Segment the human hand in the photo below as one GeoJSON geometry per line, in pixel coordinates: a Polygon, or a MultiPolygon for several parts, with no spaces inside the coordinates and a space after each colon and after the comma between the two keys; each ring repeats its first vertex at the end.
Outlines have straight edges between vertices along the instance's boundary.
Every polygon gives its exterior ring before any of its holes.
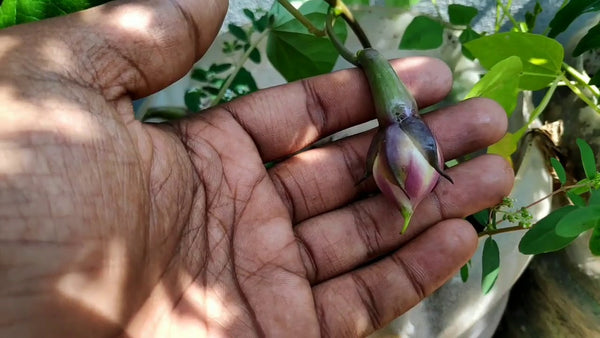
{"type": "MultiPolygon", "coordinates": [[[[455,184],[441,180],[433,193],[420,204],[406,234],[397,235],[403,219],[393,205],[377,193],[373,182],[356,186],[364,171],[365,157],[372,133],[366,133],[290,156],[322,137],[374,117],[368,87],[359,69],[343,71],[261,91],[181,121],[162,125],[143,124],[133,118],[131,99],[148,95],[182,76],[209,46],[227,9],[225,1],[118,1],[74,15],[0,31],[0,115],[0,287],[0,336],[85,336],[120,335],[136,337],[217,335],[240,336],[364,336],[411,308],[447,280],[472,256],[478,240],[473,228],[460,218],[500,201],[512,187],[512,170],[500,157],[483,156],[447,170],[455,184]],[[267,171],[263,162],[287,158],[267,171]]],[[[506,128],[505,113],[490,100],[474,99],[427,115],[425,119],[438,139],[446,160],[471,152],[499,140],[506,128]]],[[[421,106],[431,105],[446,96],[451,86],[450,72],[439,60],[412,58],[393,63],[421,106]]]]}

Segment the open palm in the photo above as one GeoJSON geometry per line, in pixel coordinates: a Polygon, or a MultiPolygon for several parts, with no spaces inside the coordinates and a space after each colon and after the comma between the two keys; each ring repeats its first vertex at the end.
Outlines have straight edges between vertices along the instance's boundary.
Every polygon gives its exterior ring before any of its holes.
{"type": "MultiPolygon", "coordinates": [[[[130,99],[150,94],[182,76],[209,46],[225,13],[226,1],[151,1],[112,3],[66,17],[0,31],[0,83],[1,89],[0,162],[0,336],[36,336],[109,335],[174,337],[207,335],[344,336],[366,335],[406,311],[446,281],[473,253],[477,244],[475,230],[460,218],[499,201],[511,189],[512,171],[501,158],[486,155],[448,170],[456,184],[440,181],[434,192],[421,203],[406,234],[397,235],[403,221],[398,211],[378,193],[372,181],[358,184],[364,172],[365,157],[372,132],[297,153],[324,136],[372,118],[369,90],[360,70],[348,70],[265,90],[172,124],[146,125],[134,120],[130,99]],[[265,169],[264,162],[280,160],[272,169],[265,169]]],[[[426,120],[439,140],[446,160],[473,151],[500,139],[507,123],[500,107],[488,100],[471,100],[427,115],[426,120]]],[[[440,61],[416,57],[393,63],[422,107],[442,100],[451,87],[450,73],[440,61]]]]}

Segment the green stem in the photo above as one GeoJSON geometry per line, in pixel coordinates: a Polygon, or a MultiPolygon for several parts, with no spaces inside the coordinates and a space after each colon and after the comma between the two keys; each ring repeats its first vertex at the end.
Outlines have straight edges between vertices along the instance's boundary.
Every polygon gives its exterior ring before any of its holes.
{"type": "Polygon", "coordinates": [[[504,16],[508,17],[508,18],[514,26],[517,29],[522,32],[522,30],[519,24],[515,19],[510,12],[510,7],[512,3],[512,0],[508,0],[508,7],[502,3],[502,0],[497,0],[497,4],[501,6],[502,10],[503,10],[504,16]]]}
{"type": "Polygon", "coordinates": [[[574,185],[563,186],[560,188],[547,195],[536,201],[529,204],[529,205],[525,206],[526,210],[538,204],[546,199],[551,197],[559,193],[568,191],[569,190],[578,188],[586,186],[586,184],[572,184],[574,185]]]}
{"type": "Polygon", "coordinates": [[[512,232],[515,231],[523,230],[528,229],[520,226],[519,226],[514,226],[510,227],[495,229],[491,229],[483,231],[479,233],[478,232],[478,237],[490,236],[502,233],[512,232]]]}
{"type": "Polygon", "coordinates": [[[562,74],[561,78],[570,89],[575,94],[584,102],[589,106],[595,111],[600,114],[600,106],[599,106],[592,101],[576,86],[570,83],[570,81],[562,74]]]}
{"type": "Polygon", "coordinates": [[[519,138],[526,133],[529,127],[540,115],[546,108],[550,101],[559,83],[561,78],[557,77],[548,90],[544,96],[540,103],[534,110],[531,114],[529,119],[527,123],[523,126],[515,133],[519,138]]]}
{"type": "MultiPolygon", "coordinates": [[[[334,8],[336,16],[341,16],[346,21],[357,37],[364,48],[371,48],[371,44],[366,34],[349,9],[342,0],[323,0],[330,5],[330,8],[334,8]]],[[[297,9],[287,0],[276,0],[289,12],[303,25],[308,29],[308,31],[316,36],[321,37],[326,35],[326,31],[320,30],[317,28],[297,9]]]]}
{"type": "Polygon", "coordinates": [[[576,79],[579,84],[583,86],[590,91],[593,95],[597,97],[600,96],[600,91],[597,87],[589,85],[588,83],[590,79],[585,75],[581,73],[567,63],[563,62],[562,66],[572,77],[576,79]]]}
{"type": "Polygon", "coordinates": [[[501,6],[499,2],[497,0],[496,7],[495,28],[495,33],[498,33],[500,29],[500,25],[503,18],[503,16],[501,16],[501,6]]]}
{"type": "Polygon", "coordinates": [[[437,0],[431,0],[432,5],[433,5],[439,19],[439,20],[443,22],[444,21],[442,16],[441,11],[437,2],[437,0]]]}
{"type": "Polygon", "coordinates": [[[521,72],[521,75],[530,75],[538,77],[546,77],[551,78],[555,78],[558,76],[555,74],[546,74],[535,72],[529,72],[523,71],[525,72],[521,72]]]}
{"type": "Polygon", "coordinates": [[[334,31],[333,27],[336,19],[336,12],[335,8],[330,6],[328,10],[326,21],[326,31],[331,41],[342,57],[354,65],[358,66],[357,56],[350,52],[338,38],[334,31]]]}
{"type": "Polygon", "coordinates": [[[371,48],[371,44],[369,40],[364,31],[360,25],[356,20],[353,14],[343,1],[344,0],[325,0],[334,10],[336,16],[341,16],[346,21],[353,31],[359,40],[363,48],[371,48]]]}
{"type": "Polygon", "coordinates": [[[240,58],[236,64],[233,70],[221,88],[214,100],[211,101],[210,105],[211,107],[217,105],[221,100],[230,86],[236,76],[243,67],[243,66],[248,59],[251,53],[266,36],[268,36],[270,29],[267,29],[261,33],[257,39],[250,44],[250,46],[240,58]]]}
{"type": "Polygon", "coordinates": [[[309,20],[297,9],[287,0],[278,0],[279,3],[303,25],[307,28],[310,33],[316,36],[321,37],[325,36],[325,31],[319,29],[314,26],[310,20],[309,20]]]}
{"type": "Polygon", "coordinates": [[[531,125],[540,115],[546,108],[550,101],[557,87],[560,80],[561,79],[557,78],[553,82],[548,90],[542,99],[540,103],[534,110],[529,118],[527,126],[531,125]]]}

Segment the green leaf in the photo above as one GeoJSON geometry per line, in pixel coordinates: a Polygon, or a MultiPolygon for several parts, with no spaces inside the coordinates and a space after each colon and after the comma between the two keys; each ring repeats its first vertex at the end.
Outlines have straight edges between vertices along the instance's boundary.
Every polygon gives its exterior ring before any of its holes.
{"type": "Polygon", "coordinates": [[[567,29],[568,26],[578,17],[582,14],[600,10],[600,0],[571,0],[559,10],[549,24],[550,30],[548,36],[552,38],[556,36],[567,29]]]}
{"type": "Polygon", "coordinates": [[[551,159],[550,157],[551,164],[554,169],[561,184],[565,184],[566,182],[566,173],[564,168],[562,164],[556,158],[552,157],[551,159]]]}
{"type": "Polygon", "coordinates": [[[202,89],[203,91],[208,93],[212,95],[217,95],[219,92],[220,91],[219,88],[214,87],[210,86],[206,86],[202,87],[202,89]]]}
{"type": "Polygon", "coordinates": [[[580,138],[577,138],[576,142],[579,148],[584,169],[587,178],[591,180],[595,177],[597,172],[596,167],[595,155],[593,151],[587,142],[580,138]]]}
{"type": "Polygon", "coordinates": [[[567,195],[571,202],[576,206],[580,207],[584,207],[587,205],[586,204],[582,197],[574,191],[572,190],[571,190],[567,192],[567,195]]]}
{"type": "Polygon", "coordinates": [[[466,264],[462,266],[460,270],[460,274],[462,282],[466,282],[467,281],[469,276],[469,272],[471,261],[469,260],[466,264]]]}
{"type": "Polygon", "coordinates": [[[241,68],[236,75],[229,88],[235,92],[239,96],[245,95],[254,92],[258,90],[257,85],[251,73],[245,68],[241,68]]]}
{"type": "Polygon", "coordinates": [[[404,9],[408,9],[420,2],[418,1],[420,0],[385,0],[385,5],[389,7],[394,7],[404,9]]]}
{"type": "Polygon", "coordinates": [[[505,33],[500,33],[482,37],[463,44],[480,62],[485,68],[490,69],[498,62],[512,56],[518,56],[522,60],[524,73],[521,77],[519,85],[521,89],[530,90],[538,90],[546,87],[555,80],[555,78],[561,74],[561,68],[564,57],[564,50],[561,44],[554,40],[541,35],[518,32],[509,32],[505,33]]]}
{"type": "Polygon", "coordinates": [[[473,214],[473,215],[476,221],[479,222],[480,225],[485,226],[488,224],[489,218],[489,209],[485,209],[473,214]]]}
{"type": "Polygon", "coordinates": [[[225,82],[226,80],[226,79],[218,77],[213,77],[215,78],[211,78],[208,82],[214,87],[217,88],[221,88],[225,82]]]}
{"type": "Polygon", "coordinates": [[[191,78],[197,81],[199,81],[204,82],[208,80],[208,74],[207,70],[200,68],[195,68],[192,70],[191,77],[191,78]]]}
{"type": "Polygon", "coordinates": [[[484,294],[486,294],[491,290],[495,283],[498,277],[500,268],[500,260],[499,249],[497,244],[495,240],[491,236],[486,239],[484,244],[482,258],[482,289],[484,294]]]}
{"type": "MultiPolygon", "coordinates": [[[[288,82],[312,76],[330,72],[334,66],[339,54],[331,42],[326,37],[317,37],[307,31],[305,27],[295,19],[276,8],[282,6],[275,2],[273,13],[280,13],[275,16],[275,23],[269,35],[267,43],[267,56],[272,65],[277,69],[288,82]]],[[[321,0],[309,0],[298,9],[317,27],[324,27],[328,4],[321,0]]],[[[337,20],[334,29],[339,39],[345,41],[347,34],[345,23],[341,20],[337,20]]]]}
{"type": "Polygon", "coordinates": [[[590,196],[588,201],[588,205],[591,206],[600,206],[600,190],[593,190],[590,192],[590,196]]]}
{"type": "Polygon", "coordinates": [[[591,253],[596,256],[600,256],[600,222],[598,222],[595,226],[589,241],[589,248],[591,253]]]}
{"type": "Polygon", "coordinates": [[[228,27],[229,32],[235,37],[240,40],[245,42],[249,42],[248,36],[245,30],[239,26],[238,26],[234,24],[229,24],[228,27]]]}
{"type": "Polygon", "coordinates": [[[587,192],[590,192],[591,188],[590,187],[591,183],[592,183],[590,179],[585,178],[579,181],[578,180],[578,185],[582,185],[581,186],[574,188],[570,189],[569,191],[578,195],[581,195],[587,192]]]}
{"type": "Polygon", "coordinates": [[[421,50],[434,49],[440,47],[443,41],[443,25],[438,21],[425,16],[416,16],[407,27],[402,37],[399,47],[400,49],[415,50],[421,50]]]}
{"type": "Polygon", "coordinates": [[[578,236],[570,236],[566,237],[558,235],[555,230],[558,223],[561,219],[571,212],[578,208],[574,206],[566,206],[555,210],[539,221],[528,231],[523,236],[519,244],[519,251],[524,254],[538,254],[556,251],[565,247],[574,240],[578,236]]]}
{"type": "Polygon", "coordinates": [[[294,20],[294,18],[290,12],[286,9],[277,1],[275,1],[269,11],[269,15],[271,15],[273,19],[273,27],[277,27],[280,26],[289,21],[294,20]]]}
{"type": "Polygon", "coordinates": [[[233,44],[229,41],[225,41],[222,49],[223,53],[228,54],[232,52],[233,52],[234,48],[233,44]]]}
{"type": "Polygon", "coordinates": [[[590,85],[600,86],[600,71],[596,71],[596,72],[592,78],[590,79],[589,84],[590,85]]]}
{"type": "Polygon", "coordinates": [[[581,38],[574,50],[572,55],[576,57],[587,51],[598,48],[600,48],[600,23],[589,29],[586,35],[581,38]]]}
{"type": "Polygon", "coordinates": [[[478,33],[468,26],[461,34],[459,37],[459,41],[460,41],[462,45],[461,47],[463,55],[468,58],[472,60],[475,58],[471,52],[466,48],[465,48],[464,44],[468,42],[476,39],[481,37],[481,34],[478,33]]]}
{"type": "Polygon", "coordinates": [[[243,49],[243,45],[241,44],[236,43],[240,40],[235,40],[234,47],[232,48],[236,51],[242,49],[243,49]]]}
{"type": "Polygon", "coordinates": [[[36,21],[48,18],[67,14],[75,12],[99,5],[108,2],[108,0],[7,0],[0,3],[0,28],[4,28],[13,25],[27,22],[36,21]]]}
{"type": "Polygon", "coordinates": [[[509,118],[515,109],[518,99],[519,89],[518,85],[523,66],[520,58],[515,56],[511,56],[499,62],[492,66],[489,72],[475,84],[471,91],[467,95],[465,99],[476,97],[483,97],[492,99],[499,103],[504,109],[509,118]]]}
{"type": "Polygon", "coordinates": [[[449,4],[448,7],[448,12],[450,23],[455,25],[466,26],[470,25],[471,21],[475,18],[478,13],[477,9],[473,7],[456,4],[449,4]]]}
{"type": "Polygon", "coordinates": [[[245,8],[244,10],[243,8],[243,12],[246,17],[252,21],[255,21],[255,16],[253,12],[249,9],[245,8]]]}
{"type": "Polygon", "coordinates": [[[539,1],[536,1],[533,12],[527,12],[525,15],[525,22],[529,31],[532,31],[534,28],[536,23],[537,17],[540,13],[542,13],[543,9],[540,4],[539,1]]]}
{"type": "Polygon", "coordinates": [[[263,15],[257,20],[253,21],[253,25],[257,32],[262,32],[269,26],[270,22],[270,20],[272,17],[270,13],[267,13],[263,15]]]}
{"type": "Polygon", "coordinates": [[[215,63],[210,66],[208,71],[210,72],[217,73],[222,73],[228,70],[232,67],[232,64],[228,63],[218,64],[215,63]]]}
{"type": "Polygon", "coordinates": [[[190,88],[185,92],[184,97],[184,101],[187,108],[189,110],[193,112],[197,112],[201,110],[201,99],[207,95],[199,88],[190,88]]]}
{"type": "Polygon", "coordinates": [[[256,63],[260,63],[261,61],[261,55],[258,49],[256,48],[255,48],[250,52],[249,56],[250,60],[251,60],[256,63]]]}
{"type": "Polygon", "coordinates": [[[579,207],[562,217],[556,225],[556,235],[563,237],[576,237],[580,234],[594,227],[600,218],[600,206],[592,206],[590,207],[579,207]]]}
{"type": "Polygon", "coordinates": [[[4,0],[0,6],[0,28],[8,27],[16,24],[17,0],[4,0]]]}

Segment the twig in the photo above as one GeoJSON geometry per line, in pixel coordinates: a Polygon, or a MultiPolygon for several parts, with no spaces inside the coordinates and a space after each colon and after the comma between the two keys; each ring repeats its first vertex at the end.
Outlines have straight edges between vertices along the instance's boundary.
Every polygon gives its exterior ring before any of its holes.
{"type": "Polygon", "coordinates": [[[589,77],[581,73],[567,63],[563,62],[562,67],[572,76],[576,79],[579,84],[583,86],[590,91],[593,95],[597,97],[600,96],[600,91],[597,87],[589,85],[588,83],[589,81],[589,77]]]}
{"type": "Polygon", "coordinates": [[[257,46],[268,34],[270,30],[269,29],[265,29],[254,42],[252,42],[250,46],[240,58],[235,65],[234,69],[228,77],[215,98],[211,101],[210,105],[211,107],[217,105],[223,97],[233,81],[236,76],[243,67],[243,66],[248,59],[251,53],[257,46]]]}
{"type": "Polygon", "coordinates": [[[570,89],[575,94],[584,102],[589,106],[595,111],[600,114],[600,107],[592,101],[576,86],[570,83],[570,81],[562,74],[561,78],[570,89]]]}
{"type": "Polygon", "coordinates": [[[371,48],[371,44],[363,29],[357,21],[352,13],[342,0],[325,0],[335,11],[335,16],[341,16],[346,21],[353,31],[359,40],[363,48],[371,48]]]}
{"type": "Polygon", "coordinates": [[[508,7],[501,1],[503,0],[497,0],[497,4],[500,5],[503,11],[503,15],[509,19],[516,29],[517,29],[522,32],[523,32],[519,24],[512,15],[509,8],[512,4],[512,0],[508,0],[508,7]]]}
{"type": "Polygon", "coordinates": [[[321,37],[325,36],[326,32],[317,28],[297,9],[287,0],[278,0],[279,3],[295,18],[303,25],[307,28],[310,33],[316,36],[321,37]]]}
{"type": "Polygon", "coordinates": [[[333,27],[335,22],[336,16],[335,10],[333,7],[329,7],[327,15],[326,24],[326,31],[331,41],[342,57],[351,63],[358,66],[356,55],[352,54],[344,45],[338,38],[334,31],[333,27]]]}
{"type": "Polygon", "coordinates": [[[510,232],[529,229],[519,226],[514,226],[510,227],[496,229],[492,229],[484,231],[478,233],[478,237],[483,237],[489,235],[495,235],[497,234],[510,232]]]}

